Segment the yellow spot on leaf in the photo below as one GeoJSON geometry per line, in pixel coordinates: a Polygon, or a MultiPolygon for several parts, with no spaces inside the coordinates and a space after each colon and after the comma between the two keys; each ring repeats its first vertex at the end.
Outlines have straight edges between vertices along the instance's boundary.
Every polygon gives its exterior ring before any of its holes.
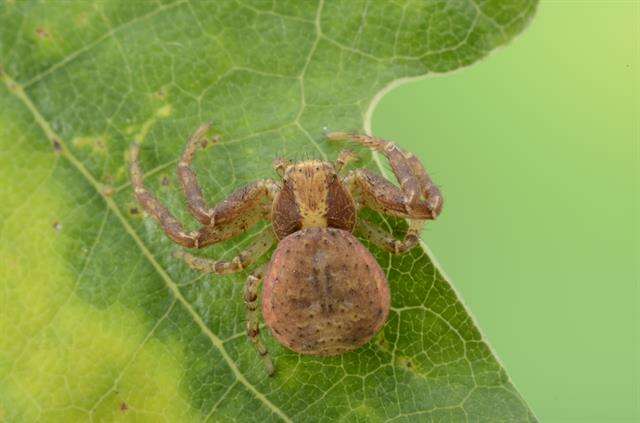
{"type": "Polygon", "coordinates": [[[169,116],[172,112],[172,108],[170,104],[168,104],[158,109],[157,109],[153,116],[145,121],[140,128],[139,132],[135,137],[135,141],[141,142],[145,139],[148,133],[153,126],[159,118],[165,118],[169,116]]]}
{"type": "Polygon", "coordinates": [[[93,154],[106,155],[107,153],[107,149],[106,136],[99,136],[95,137],[77,137],[72,139],[72,143],[75,147],[80,148],[90,148],[93,154]]]}
{"type": "MultiPolygon", "coordinates": [[[[74,200],[49,173],[48,165],[33,172],[34,180],[27,183],[22,190],[8,190],[7,204],[24,204],[28,201],[28,207],[14,207],[3,223],[3,232],[0,244],[0,411],[0,421],[86,421],[91,417],[96,421],[112,421],[124,418],[120,407],[123,402],[127,404],[126,418],[138,421],[156,421],[160,418],[170,421],[201,420],[189,403],[189,398],[180,382],[185,377],[184,347],[178,339],[154,337],[151,332],[157,322],[149,319],[142,309],[127,307],[117,302],[105,307],[95,307],[77,295],[80,269],[70,265],[67,250],[77,249],[79,228],[73,228],[74,221],[69,218],[74,200]],[[55,231],[51,223],[66,217],[64,224],[55,231]]],[[[85,247],[85,257],[91,261],[91,244],[85,247]]],[[[29,153],[35,164],[39,158],[29,153]]],[[[18,158],[21,152],[13,151],[18,158]]],[[[25,142],[25,150],[31,145],[25,142]]],[[[3,159],[0,165],[8,165],[3,159]]]]}
{"type": "Polygon", "coordinates": [[[170,104],[166,105],[157,110],[156,115],[161,118],[165,118],[169,116],[172,112],[172,108],[170,104]]]}
{"type": "Polygon", "coordinates": [[[87,14],[84,12],[82,12],[76,17],[75,22],[76,26],[80,28],[87,26],[88,22],[87,14]]]}

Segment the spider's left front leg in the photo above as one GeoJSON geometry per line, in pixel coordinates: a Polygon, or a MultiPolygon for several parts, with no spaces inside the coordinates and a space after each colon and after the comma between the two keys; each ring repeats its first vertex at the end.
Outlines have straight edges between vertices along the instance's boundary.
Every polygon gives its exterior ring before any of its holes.
{"type": "Polygon", "coordinates": [[[435,219],[439,214],[442,208],[442,197],[439,190],[432,181],[420,161],[413,154],[406,152],[393,143],[388,141],[369,136],[335,132],[327,135],[332,140],[348,140],[362,145],[383,154],[389,161],[393,171],[400,184],[400,189],[384,178],[366,169],[358,169],[351,172],[344,178],[344,182],[359,200],[361,204],[377,211],[394,216],[407,218],[410,222],[408,231],[402,241],[397,240],[390,234],[368,222],[360,220],[357,230],[380,247],[397,254],[408,250],[417,244],[419,240],[419,234],[426,220],[435,219]]]}

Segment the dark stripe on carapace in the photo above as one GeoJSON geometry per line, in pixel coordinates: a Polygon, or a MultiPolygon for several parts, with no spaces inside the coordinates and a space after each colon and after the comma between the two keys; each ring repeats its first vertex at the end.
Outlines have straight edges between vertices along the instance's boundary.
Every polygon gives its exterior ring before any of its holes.
{"type": "Polygon", "coordinates": [[[274,230],[278,239],[282,239],[288,235],[302,229],[301,218],[299,208],[296,202],[292,187],[285,183],[274,203],[272,211],[272,222],[274,230]]]}

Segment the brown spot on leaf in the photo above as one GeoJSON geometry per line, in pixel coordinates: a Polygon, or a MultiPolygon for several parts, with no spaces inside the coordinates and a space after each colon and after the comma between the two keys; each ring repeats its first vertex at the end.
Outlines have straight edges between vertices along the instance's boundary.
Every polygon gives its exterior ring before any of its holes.
{"type": "Polygon", "coordinates": [[[42,27],[38,27],[36,30],[36,35],[41,39],[50,38],[50,34],[48,30],[42,27]]]}
{"type": "Polygon", "coordinates": [[[62,151],[62,146],[59,140],[57,139],[53,139],[52,142],[53,149],[56,154],[60,154],[62,151]]]}
{"type": "Polygon", "coordinates": [[[127,404],[125,402],[121,402],[119,409],[122,413],[126,413],[128,410],[129,409],[127,404]]]}
{"type": "Polygon", "coordinates": [[[102,194],[107,197],[111,197],[115,193],[115,189],[111,186],[107,185],[106,187],[105,185],[102,191],[102,194]]]}
{"type": "Polygon", "coordinates": [[[84,27],[87,25],[88,21],[87,14],[84,12],[82,12],[76,17],[75,22],[78,27],[84,27]]]}

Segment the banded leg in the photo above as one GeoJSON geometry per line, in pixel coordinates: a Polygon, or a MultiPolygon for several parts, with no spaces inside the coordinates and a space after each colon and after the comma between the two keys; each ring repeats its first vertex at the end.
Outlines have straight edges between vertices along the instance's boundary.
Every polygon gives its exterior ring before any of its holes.
{"type": "Polygon", "coordinates": [[[272,165],[274,169],[278,174],[282,179],[283,177],[287,167],[291,165],[290,161],[284,158],[280,157],[279,157],[275,159],[274,160],[272,164],[272,165]]]}
{"type": "Polygon", "coordinates": [[[262,219],[268,218],[272,203],[280,187],[276,182],[269,179],[257,181],[236,190],[224,200],[216,205],[210,213],[211,223],[198,231],[196,238],[197,247],[202,248],[212,244],[226,240],[244,232],[262,219]]]}
{"type": "Polygon", "coordinates": [[[341,151],[338,157],[334,166],[337,173],[340,174],[341,172],[348,163],[359,160],[357,154],[351,150],[346,149],[341,151]]]}
{"type": "Polygon", "coordinates": [[[264,266],[262,266],[250,274],[245,285],[244,297],[247,315],[246,330],[248,338],[252,343],[263,361],[269,376],[273,376],[275,372],[275,368],[266,347],[260,338],[258,307],[258,289],[264,275],[264,266]]]}
{"type": "MultiPolygon", "coordinates": [[[[400,184],[400,190],[388,182],[385,189],[397,191],[393,193],[388,193],[381,201],[387,200],[391,197],[399,197],[393,200],[400,203],[392,210],[399,216],[422,219],[435,219],[441,211],[443,203],[441,193],[432,181],[420,161],[412,154],[404,151],[392,142],[369,136],[337,132],[328,134],[329,140],[346,140],[354,142],[384,154],[390,162],[393,171],[400,184]]],[[[372,183],[376,183],[378,179],[384,179],[364,170],[360,170],[350,176],[352,182],[358,183],[364,194],[369,194],[374,204],[377,199],[375,195],[372,183]]],[[[382,204],[375,209],[382,211],[384,205],[382,204]]]]}
{"type": "Polygon", "coordinates": [[[183,251],[177,251],[173,254],[178,258],[184,260],[188,266],[195,270],[207,273],[226,274],[241,271],[254,262],[267,252],[271,247],[276,239],[271,228],[265,228],[256,238],[251,245],[231,260],[215,260],[203,257],[195,256],[183,251]]]}
{"type": "Polygon", "coordinates": [[[131,151],[131,177],[135,195],[138,201],[147,213],[149,213],[161,226],[166,234],[175,242],[185,247],[191,248],[197,246],[197,232],[192,232],[188,233],[184,230],[183,226],[159,200],[144,187],[142,172],[139,163],[140,143],[134,142],[131,151]]]}
{"type": "MultiPolygon", "coordinates": [[[[212,125],[208,124],[201,125],[189,139],[179,163],[177,171],[183,191],[186,197],[188,208],[192,215],[203,225],[209,225],[213,217],[213,209],[204,201],[202,191],[197,181],[195,173],[191,167],[192,162],[196,151],[201,144],[203,148],[206,142],[205,135],[212,125]]],[[[216,137],[211,141],[216,142],[216,137]]]]}
{"type": "MultiPolygon", "coordinates": [[[[212,208],[205,202],[194,171],[191,166],[196,150],[206,142],[205,136],[211,125],[205,124],[200,126],[188,141],[178,166],[178,175],[187,200],[188,208],[191,214],[206,227],[199,231],[196,239],[197,247],[201,248],[228,239],[245,231],[267,215],[265,205],[270,205],[279,189],[276,183],[270,180],[262,180],[248,185],[235,191],[222,202],[212,208]]],[[[215,137],[210,141],[215,143],[219,140],[215,137]]]]}
{"type": "Polygon", "coordinates": [[[402,240],[396,239],[392,234],[365,220],[359,220],[356,227],[356,231],[377,246],[382,249],[394,254],[401,254],[411,249],[417,245],[419,241],[419,235],[424,224],[424,220],[411,220],[409,228],[402,240]]]}

